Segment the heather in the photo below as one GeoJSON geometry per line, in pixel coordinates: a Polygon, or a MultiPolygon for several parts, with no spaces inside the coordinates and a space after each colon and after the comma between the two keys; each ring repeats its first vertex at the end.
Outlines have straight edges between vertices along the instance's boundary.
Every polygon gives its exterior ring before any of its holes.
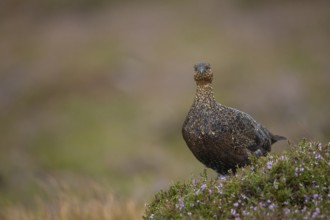
{"type": "Polygon", "coordinates": [[[156,194],[152,202],[148,204],[145,214],[145,219],[232,219],[328,219],[330,215],[329,207],[330,203],[330,144],[324,145],[320,143],[303,140],[298,145],[290,145],[289,150],[279,155],[271,154],[268,156],[260,159],[252,158],[252,165],[239,169],[235,175],[221,176],[214,178],[209,178],[205,171],[200,177],[194,178],[186,182],[177,182],[173,184],[167,189],[156,194]]]}

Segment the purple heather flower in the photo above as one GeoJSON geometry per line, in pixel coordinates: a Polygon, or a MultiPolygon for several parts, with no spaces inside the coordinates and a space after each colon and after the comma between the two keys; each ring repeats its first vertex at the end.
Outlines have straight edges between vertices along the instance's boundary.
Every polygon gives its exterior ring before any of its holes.
{"type": "Polygon", "coordinates": [[[321,158],[321,155],[320,154],[316,154],[315,157],[316,161],[317,160],[321,158]]]}
{"type": "Polygon", "coordinates": [[[316,208],[315,211],[314,213],[313,211],[312,218],[316,218],[319,213],[320,213],[320,209],[318,208],[316,208]]]}
{"type": "Polygon", "coordinates": [[[204,183],[201,187],[202,190],[204,190],[207,186],[208,185],[204,183]]]}
{"type": "Polygon", "coordinates": [[[236,210],[235,209],[231,209],[231,213],[234,217],[236,214],[236,210]]]}
{"type": "Polygon", "coordinates": [[[266,206],[265,205],[263,202],[259,202],[259,206],[262,207],[266,206]]]}
{"type": "Polygon", "coordinates": [[[176,204],[176,208],[180,210],[181,210],[185,207],[182,197],[181,199],[180,197],[179,202],[180,203],[176,204]]]}
{"type": "Polygon", "coordinates": [[[219,179],[221,181],[225,181],[226,179],[226,177],[224,176],[220,176],[219,179]]]}
{"type": "Polygon", "coordinates": [[[272,160],[271,160],[267,162],[267,169],[270,170],[272,168],[273,162],[272,160]]]}
{"type": "Polygon", "coordinates": [[[271,210],[273,210],[275,208],[275,204],[273,203],[271,204],[270,204],[268,208],[271,210]]]}
{"type": "Polygon", "coordinates": [[[237,202],[233,204],[234,207],[238,207],[239,206],[239,202],[238,204],[237,202]]]}

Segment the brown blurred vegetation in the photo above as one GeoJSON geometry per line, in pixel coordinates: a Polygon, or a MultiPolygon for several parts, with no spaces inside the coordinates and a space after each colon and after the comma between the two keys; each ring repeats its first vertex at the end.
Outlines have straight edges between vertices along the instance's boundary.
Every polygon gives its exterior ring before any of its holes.
{"type": "MultiPolygon", "coordinates": [[[[80,195],[90,190],[89,185],[96,185],[117,198],[134,201],[141,207],[158,190],[167,186],[172,181],[186,178],[201,171],[203,167],[191,154],[181,138],[181,125],[194,97],[193,64],[202,61],[210,62],[215,72],[214,84],[217,101],[247,112],[275,133],[287,136],[292,142],[304,137],[329,142],[330,134],[329,102],[330,86],[330,24],[329,2],[325,1],[223,1],[208,0],[204,1],[117,1],[91,0],[77,1],[5,0],[0,2],[0,194],[0,206],[15,210],[16,204],[29,204],[35,197],[48,199],[63,191],[57,188],[53,190],[50,181],[67,187],[80,195]]],[[[286,142],[274,146],[274,152],[280,152],[285,148],[286,142]]]]}

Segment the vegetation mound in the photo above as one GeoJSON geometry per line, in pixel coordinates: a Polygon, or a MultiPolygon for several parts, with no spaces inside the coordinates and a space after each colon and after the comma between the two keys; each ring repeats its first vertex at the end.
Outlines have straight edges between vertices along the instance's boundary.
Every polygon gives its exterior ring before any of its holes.
{"type": "Polygon", "coordinates": [[[222,176],[218,178],[211,178],[207,176],[206,171],[198,178],[193,178],[187,183],[178,182],[172,185],[168,190],[157,193],[151,203],[146,206],[144,219],[248,219],[326,219],[330,217],[330,143],[323,145],[320,143],[303,140],[298,144],[290,146],[290,149],[286,151],[281,155],[270,154],[266,157],[260,158],[251,158],[252,164],[243,168],[238,169],[236,175],[222,176]]]}

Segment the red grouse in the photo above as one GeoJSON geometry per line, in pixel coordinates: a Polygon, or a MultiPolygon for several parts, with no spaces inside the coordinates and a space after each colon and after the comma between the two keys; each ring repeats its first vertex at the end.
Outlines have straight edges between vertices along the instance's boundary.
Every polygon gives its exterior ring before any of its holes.
{"type": "Polygon", "coordinates": [[[189,148],[197,159],[206,166],[214,170],[218,173],[223,175],[228,173],[229,169],[235,173],[237,167],[241,167],[250,164],[249,156],[253,154],[258,157],[266,155],[271,149],[271,145],[277,141],[286,139],[285,137],[271,134],[267,129],[257,122],[248,114],[233,108],[225,106],[216,102],[213,93],[212,83],[213,75],[210,64],[205,63],[201,63],[194,66],[195,73],[194,78],[197,85],[197,89],[195,98],[190,110],[187,115],[182,128],[183,137],[189,148]]]}

